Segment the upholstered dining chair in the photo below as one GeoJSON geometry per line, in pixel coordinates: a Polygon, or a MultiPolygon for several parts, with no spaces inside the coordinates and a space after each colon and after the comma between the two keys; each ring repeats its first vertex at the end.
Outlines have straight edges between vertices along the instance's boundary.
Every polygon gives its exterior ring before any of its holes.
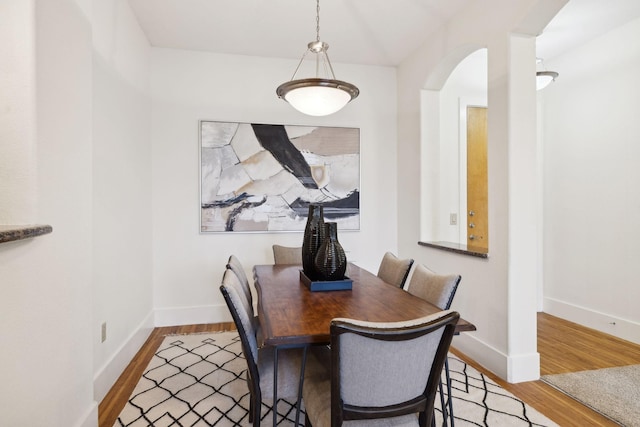
{"type": "MultiPolygon", "coordinates": [[[[414,269],[413,274],[407,288],[408,292],[425,300],[443,310],[448,310],[450,307],[462,276],[453,274],[447,275],[440,275],[433,272],[423,265],[416,265],[414,269]]],[[[448,401],[448,414],[453,427],[453,407],[451,393],[452,391],[448,360],[449,359],[445,359],[444,371],[447,385],[448,401]]],[[[447,425],[446,418],[444,392],[440,383],[440,396],[444,418],[444,425],[447,425]]]]}
{"type": "Polygon", "coordinates": [[[242,291],[248,302],[248,308],[250,317],[253,319],[253,325],[255,329],[259,345],[263,340],[263,336],[258,317],[255,313],[253,303],[253,299],[250,285],[243,266],[238,258],[232,254],[229,258],[226,267],[226,269],[231,271],[237,278],[241,285],[242,291]]]}
{"type": "Polygon", "coordinates": [[[275,244],[272,247],[274,258],[274,264],[297,264],[302,265],[302,247],[288,247],[275,244]]]}
{"type": "MultiPolygon", "coordinates": [[[[331,366],[323,371],[318,368],[311,369],[304,382],[303,397],[306,413],[306,425],[316,427],[359,426],[431,426],[434,422],[434,403],[444,362],[446,358],[459,314],[453,311],[442,311],[429,316],[404,322],[380,323],[347,319],[333,319],[330,326],[331,354],[331,366]],[[398,357],[402,358],[403,363],[397,363],[398,357]]],[[[310,366],[321,363],[310,356],[308,362],[310,366]]]]}
{"type": "MultiPolygon", "coordinates": [[[[274,411],[277,410],[277,402],[273,402],[273,386],[274,352],[273,347],[266,347],[258,348],[255,328],[251,313],[249,302],[245,296],[243,286],[238,278],[231,269],[225,269],[220,290],[230,311],[239,335],[243,354],[247,364],[247,381],[250,396],[249,421],[255,427],[260,427],[261,418],[262,402],[270,400],[274,411]]],[[[299,395],[299,387],[302,359],[302,349],[287,349],[278,353],[278,398],[297,400],[299,395]]]]}
{"type": "Polygon", "coordinates": [[[380,264],[377,276],[386,282],[394,285],[400,288],[403,288],[414,261],[413,259],[400,259],[390,252],[386,252],[380,264]]]}
{"type": "Polygon", "coordinates": [[[251,308],[251,313],[253,316],[253,299],[249,282],[248,278],[246,274],[243,266],[238,257],[232,254],[229,258],[226,267],[231,270],[235,273],[239,280],[242,286],[242,290],[246,297],[248,301],[251,308]]]}

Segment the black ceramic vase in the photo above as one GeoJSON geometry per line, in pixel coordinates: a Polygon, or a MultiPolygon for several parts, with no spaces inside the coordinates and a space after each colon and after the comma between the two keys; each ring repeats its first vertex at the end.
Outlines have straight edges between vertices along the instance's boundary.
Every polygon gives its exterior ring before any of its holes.
{"type": "Polygon", "coordinates": [[[334,222],[327,222],[325,225],[325,238],[315,257],[315,268],[319,276],[320,280],[333,281],[344,279],[347,265],[346,255],[343,248],[338,240],[337,233],[337,224],[334,222]]]}
{"type": "Polygon", "coordinates": [[[309,207],[308,217],[303,239],[302,250],[302,254],[303,270],[306,276],[313,280],[317,278],[317,274],[314,263],[316,255],[324,239],[325,234],[323,210],[323,206],[316,204],[310,204],[309,207]]]}

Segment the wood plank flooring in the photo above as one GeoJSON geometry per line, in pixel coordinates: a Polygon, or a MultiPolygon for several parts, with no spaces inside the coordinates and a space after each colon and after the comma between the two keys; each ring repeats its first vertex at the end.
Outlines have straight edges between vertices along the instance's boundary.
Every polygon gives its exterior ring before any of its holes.
{"type": "MultiPolygon", "coordinates": [[[[635,364],[640,364],[640,346],[543,313],[538,313],[538,350],[541,356],[541,375],[552,374],[635,364]]],[[[537,381],[515,384],[506,383],[457,351],[452,349],[453,353],[488,376],[509,391],[563,427],[580,426],[617,426],[617,424],[600,415],[541,381],[537,381]]],[[[232,323],[197,325],[155,328],[148,340],[99,405],[99,427],[112,427],[145,368],[166,335],[205,332],[213,332],[236,329],[232,323]]]]}
{"type": "MultiPolygon", "coordinates": [[[[538,313],[538,336],[537,343],[541,361],[541,375],[554,374],[636,364],[640,364],[640,346],[635,344],[544,313],[538,313]]],[[[453,350],[452,352],[459,356],[468,363],[486,374],[500,385],[563,427],[619,426],[613,422],[541,381],[535,381],[516,384],[510,384],[483,369],[474,362],[453,350]]]]}
{"type": "Polygon", "coordinates": [[[541,312],[538,316],[538,350],[541,355],[541,375],[555,374],[636,364],[640,364],[640,346],[607,334],[601,333],[574,323],[542,313],[541,312]]]}

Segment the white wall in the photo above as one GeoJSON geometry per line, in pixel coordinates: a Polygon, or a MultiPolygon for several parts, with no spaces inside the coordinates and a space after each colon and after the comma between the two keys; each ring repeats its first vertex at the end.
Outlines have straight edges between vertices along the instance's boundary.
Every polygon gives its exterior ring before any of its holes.
{"type": "MultiPolygon", "coordinates": [[[[97,425],[97,406],[93,399],[92,380],[92,306],[91,171],[92,157],[91,134],[91,27],[81,9],[71,0],[24,1],[14,0],[2,4],[2,28],[7,21],[19,27],[24,37],[25,56],[29,58],[21,76],[2,82],[10,89],[9,94],[24,89],[30,96],[8,97],[10,110],[35,112],[35,120],[8,117],[9,127],[16,125],[23,133],[13,133],[12,144],[24,144],[25,150],[33,150],[33,162],[20,162],[16,175],[34,175],[36,184],[31,190],[19,184],[20,191],[27,190],[26,198],[33,197],[34,208],[18,203],[19,209],[13,212],[11,220],[20,221],[23,213],[27,221],[53,225],[53,233],[34,239],[0,245],[0,335],[3,341],[0,363],[3,367],[0,385],[0,426],[82,426],[97,425]]],[[[1,37],[0,44],[5,47],[17,40],[1,37]]],[[[3,134],[7,122],[2,121],[3,134]]]]}
{"type": "Polygon", "coordinates": [[[100,401],[146,339],[153,326],[151,240],[151,168],[149,72],[150,47],[126,0],[96,0],[92,6],[93,54],[93,256],[93,280],[94,294],[92,327],[93,337],[95,399],[100,401]],[[106,322],[106,341],[101,342],[101,326],[106,322]]]}
{"type": "Polygon", "coordinates": [[[29,224],[36,220],[37,203],[36,198],[36,130],[35,126],[36,114],[34,102],[35,96],[35,36],[34,1],[8,1],[3,3],[1,12],[0,39],[0,105],[0,198],[0,224],[29,224]]]}
{"type": "Polygon", "coordinates": [[[561,73],[557,81],[545,89],[543,94],[544,160],[544,311],[640,344],[640,290],[637,279],[640,274],[640,247],[637,243],[640,233],[640,223],[635,219],[640,207],[640,169],[637,162],[640,157],[640,122],[637,115],[640,110],[640,18],[635,20],[548,62],[546,66],[561,73]]]}
{"type": "Polygon", "coordinates": [[[218,289],[227,258],[232,253],[239,257],[249,274],[252,265],[273,262],[271,245],[275,243],[293,246],[301,245],[302,233],[240,234],[199,234],[199,158],[198,121],[202,119],[224,121],[358,127],[361,131],[361,230],[357,232],[341,232],[339,237],[349,259],[369,269],[376,269],[385,251],[397,249],[395,225],[397,220],[396,191],[396,98],[395,69],[389,68],[333,64],[337,76],[360,87],[361,95],[339,113],[323,118],[312,118],[299,113],[275,95],[276,86],[288,79],[297,64],[297,60],[283,60],[161,49],[153,48],[151,61],[153,198],[152,203],[154,301],[157,325],[211,322],[231,319],[218,289]]]}
{"type": "Polygon", "coordinates": [[[29,1],[17,0],[3,6],[0,54],[8,66],[3,69],[3,92],[8,94],[1,118],[2,150],[1,222],[17,224],[32,223],[52,224],[54,233],[39,238],[0,245],[0,275],[2,282],[0,305],[2,336],[5,343],[0,362],[5,366],[0,391],[3,409],[0,415],[0,426],[97,426],[97,404],[143,342],[152,327],[151,246],[151,210],[150,103],[148,91],[148,45],[125,1],[55,0],[29,1]],[[108,322],[107,342],[100,344],[100,323],[108,322]]]}
{"type": "Polygon", "coordinates": [[[529,277],[538,266],[537,258],[525,250],[529,244],[536,248],[535,233],[532,242],[529,230],[537,225],[535,216],[518,217],[530,200],[522,198],[509,199],[519,191],[529,195],[532,191],[531,184],[536,182],[535,156],[528,160],[514,153],[524,147],[529,153],[535,146],[536,119],[534,74],[535,68],[535,48],[533,36],[543,28],[565,2],[535,1],[514,2],[497,0],[490,9],[479,3],[472,5],[446,27],[434,33],[416,53],[402,63],[398,70],[398,107],[399,151],[398,160],[404,172],[399,177],[399,244],[401,257],[409,256],[438,272],[462,274],[462,281],[453,304],[465,318],[476,324],[478,331],[455,338],[454,345],[497,374],[512,382],[536,379],[539,374],[539,357],[536,350],[536,320],[535,281],[529,277]],[[437,200],[430,170],[437,169],[439,129],[420,127],[421,89],[439,90],[450,72],[468,54],[482,47],[488,48],[488,94],[489,230],[490,254],[487,260],[418,246],[420,225],[430,220],[420,217],[433,213],[432,203],[437,200]],[[429,141],[421,146],[421,132],[429,141]],[[524,234],[518,234],[518,228],[528,231],[524,234]]]}

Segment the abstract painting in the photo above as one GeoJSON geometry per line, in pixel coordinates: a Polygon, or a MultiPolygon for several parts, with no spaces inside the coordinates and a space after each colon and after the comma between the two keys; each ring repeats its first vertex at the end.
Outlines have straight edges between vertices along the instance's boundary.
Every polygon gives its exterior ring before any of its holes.
{"type": "Polygon", "coordinates": [[[338,230],[359,230],[360,222],[359,202],[360,184],[360,130],[356,128],[200,121],[200,158],[201,232],[264,232],[303,231],[306,225],[309,203],[322,204],[326,221],[338,222],[338,230]]]}

